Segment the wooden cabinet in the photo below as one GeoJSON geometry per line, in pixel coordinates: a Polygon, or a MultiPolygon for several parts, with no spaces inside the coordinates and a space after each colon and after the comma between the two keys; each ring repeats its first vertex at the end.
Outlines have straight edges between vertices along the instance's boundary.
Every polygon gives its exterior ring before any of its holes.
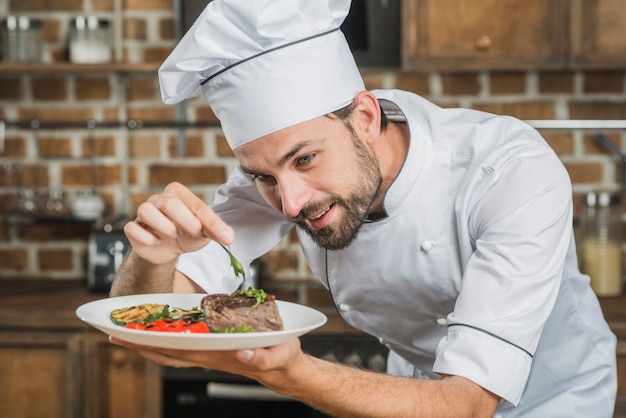
{"type": "Polygon", "coordinates": [[[159,366],[155,363],[147,361],[133,352],[121,347],[110,344],[107,337],[100,333],[88,333],[86,337],[85,373],[85,388],[91,394],[87,398],[86,411],[85,416],[103,418],[114,418],[133,417],[152,418],[160,416],[160,395],[161,387],[159,366]]]}
{"type": "Polygon", "coordinates": [[[403,68],[413,70],[489,70],[510,69],[521,70],[607,68],[623,68],[626,64],[626,8],[622,0],[404,0],[402,18],[403,68]]]}
{"type": "Polygon", "coordinates": [[[623,69],[626,65],[626,5],[623,0],[571,0],[571,66],[575,68],[616,68],[623,69]]]}
{"type": "Polygon", "coordinates": [[[80,406],[81,394],[80,364],[82,336],[76,333],[56,332],[0,331],[0,374],[3,380],[3,387],[0,391],[0,416],[16,418],[62,418],[80,418],[82,415],[80,406]]]}
{"type": "Polygon", "coordinates": [[[160,404],[161,379],[159,366],[124,348],[110,344],[106,336],[78,320],[73,311],[83,303],[104,296],[91,293],[83,282],[35,281],[24,280],[14,281],[0,280],[0,375],[3,379],[3,388],[0,392],[0,417],[27,418],[157,418],[161,415],[160,404]]]}
{"type": "Polygon", "coordinates": [[[563,18],[564,0],[404,0],[403,5],[403,64],[405,68],[418,70],[511,69],[558,68],[565,64],[564,48],[567,25],[563,18]]]}

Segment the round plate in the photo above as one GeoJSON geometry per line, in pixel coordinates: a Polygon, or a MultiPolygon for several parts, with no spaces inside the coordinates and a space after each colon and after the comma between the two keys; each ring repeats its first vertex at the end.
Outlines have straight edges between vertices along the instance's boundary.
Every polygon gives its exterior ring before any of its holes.
{"type": "Polygon", "coordinates": [[[305,306],[285,301],[276,301],[285,329],[280,331],[257,332],[234,334],[222,334],[218,333],[200,334],[183,334],[165,332],[128,329],[113,323],[110,318],[110,314],[113,310],[148,303],[168,304],[172,308],[180,308],[189,309],[200,306],[204,294],[169,294],[153,294],[133,295],[109,298],[89,302],[77,308],[76,315],[82,320],[101,331],[111,336],[133,343],[149,346],[174,349],[195,350],[232,350],[264,347],[268,347],[279,344],[309,332],[325,324],[327,319],[323,313],[305,306]]]}

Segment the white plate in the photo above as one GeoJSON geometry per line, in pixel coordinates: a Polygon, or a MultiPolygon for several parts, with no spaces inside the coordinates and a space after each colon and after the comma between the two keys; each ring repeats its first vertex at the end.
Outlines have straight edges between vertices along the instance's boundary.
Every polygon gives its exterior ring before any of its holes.
{"type": "Polygon", "coordinates": [[[302,305],[284,301],[276,301],[284,325],[285,330],[279,331],[258,332],[235,334],[221,334],[217,333],[201,334],[184,334],[128,329],[113,323],[110,318],[110,314],[113,310],[148,303],[168,304],[172,308],[189,308],[198,307],[204,294],[142,294],[108,298],[89,302],[77,308],[76,314],[80,319],[107,334],[132,343],[163,348],[194,350],[231,350],[274,346],[304,334],[325,324],[327,319],[325,315],[318,311],[302,305]]]}

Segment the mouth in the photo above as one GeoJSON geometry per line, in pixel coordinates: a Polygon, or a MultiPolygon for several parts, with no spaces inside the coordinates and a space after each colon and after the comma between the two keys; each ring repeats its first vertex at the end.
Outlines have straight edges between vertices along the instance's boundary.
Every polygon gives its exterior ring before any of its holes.
{"type": "Polygon", "coordinates": [[[334,213],[335,207],[334,203],[325,209],[319,212],[315,215],[305,219],[306,224],[312,229],[317,229],[325,226],[329,224],[332,218],[332,214],[334,213]]]}

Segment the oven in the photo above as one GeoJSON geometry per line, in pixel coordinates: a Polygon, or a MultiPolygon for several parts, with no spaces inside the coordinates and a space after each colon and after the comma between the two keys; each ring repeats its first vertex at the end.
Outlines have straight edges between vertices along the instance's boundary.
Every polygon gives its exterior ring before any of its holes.
{"type": "MultiPolygon", "coordinates": [[[[253,417],[258,418],[293,417],[303,418],[326,417],[328,416],[294,399],[280,395],[249,379],[227,373],[199,368],[179,368],[163,367],[162,401],[163,418],[176,418],[193,414],[223,418],[253,417]]],[[[388,349],[382,345],[373,337],[361,334],[351,335],[310,334],[301,337],[302,347],[304,351],[314,356],[376,371],[385,372],[388,349]]]]}

